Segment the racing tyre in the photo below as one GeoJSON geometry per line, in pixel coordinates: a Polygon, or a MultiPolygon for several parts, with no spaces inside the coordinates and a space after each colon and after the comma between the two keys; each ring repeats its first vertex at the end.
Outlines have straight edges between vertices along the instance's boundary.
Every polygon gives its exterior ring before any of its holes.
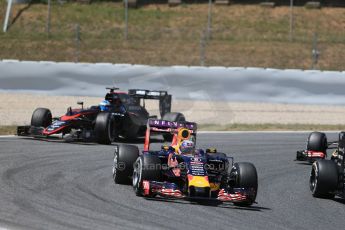
{"type": "Polygon", "coordinates": [[[133,167],[134,163],[137,159],[139,156],[139,150],[137,146],[131,145],[116,145],[114,154],[113,173],[113,177],[115,184],[130,184],[129,176],[130,177],[131,177],[133,173],[133,167]]]}
{"type": "Polygon", "coordinates": [[[52,122],[52,115],[50,110],[46,108],[38,108],[33,112],[31,120],[31,126],[38,127],[43,127],[45,128],[49,126],[52,122]]]}
{"type": "Polygon", "coordinates": [[[114,140],[115,124],[114,119],[111,113],[106,112],[102,112],[97,115],[95,122],[95,126],[94,129],[97,142],[97,143],[102,144],[112,144],[110,143],[114,140]]]}
{"type": "Polygon", "coordinates": [[[235,182],[234,186],[251,190],[250,194],[248,195],[248,199],[245,201],[238,202],[234,203],[235,205],[242,206],[248,206],[252,205],[255,201],[257,193],[258,186],[258,182],[257,171],[255,167],[252,163],[244,162],[238,162],[240,163],[235,163],[231,171],[230,176],[231,178],[232,176],[235,182]]]}
{"type": "Polygon", "coordinates": [[[144,180],[153,181],[159,181],[161,177],[161,163],[160,159],[156,156],[146,154],[139,156],[138,158],[134,164],[134,167],[132,179],[133,188],[137,196],[142,196],[144,195],[143,186],[143,182],[144,180]]]}
{"type": "Polygon", "coordinates": [[[310,188],[314,197],[325,198],[332,198],[335,196],[334,193],[337,188],[338,182],[338,171],[337,166],[335,162],[330,160],[320,160],[313,163],[310,178],[310,188]]]}
{"type": "Polygon", "coordinates": [[[326,153],[327,147],[327,138],[325,133],[317,132],[311,132],[308,138],[307,145],[307,150],[312,151],[314,151],[326,153]]]}
{"type": "MultiPolygon", "coordinates": [[[[185,116],[181,113],[175,112],[171,112],[173,113],[166,113],[162,118],[162,120],[171,121],[183,122],[186,121],[185,116]]],[[[173,135],[169,133],[167,134],[163,134],[164,141],[169,142],[171,142],[173,138],[173,135]]]]}

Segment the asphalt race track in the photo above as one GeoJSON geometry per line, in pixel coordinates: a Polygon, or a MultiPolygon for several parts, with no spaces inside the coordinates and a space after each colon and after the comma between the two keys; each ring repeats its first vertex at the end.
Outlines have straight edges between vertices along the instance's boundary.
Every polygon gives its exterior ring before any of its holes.
{"type": "MultiPolygon", "coordinates": [[[[308,187],[308,182],[311,165],[294,162],[295,150],[304,148],[307,133],[229,133],[227,134],[199,134],[198,141],[199,147],[217,147],[218,151],[227,151],[238,161],[250,161],[256,165],[259,177],[259,191],[256,204],[249,208],[241,208],[228,204],[197,204],[180,200],[149,200],[135,196],[130,186],[114,185],[111,174],[112,168],[113,147],[93,144],[71,144],[52,141],[40,141],[27,138],[10,137],[0,138],[0,229],[276,229],[344,229],[345,221],[345,201],[336,198],[332,200],[318,199],[312,197],[308,187]]],[[[161,143],[157,143],[152,146],[160,147],[161,143]]],[[[336,138],[336,133],[328,136],[336,138]]]]}

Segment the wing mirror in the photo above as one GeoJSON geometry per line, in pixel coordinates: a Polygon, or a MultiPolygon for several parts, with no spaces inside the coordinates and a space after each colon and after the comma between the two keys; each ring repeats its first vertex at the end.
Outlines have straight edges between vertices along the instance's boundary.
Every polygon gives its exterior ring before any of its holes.
{"type": "Polygon", "coordinates": [[[79,106],[80,104],[83,110],[83,106],[84,102],[82,101],[78,101],[77,103],[79,106]]]}
{"type": "Polygon", "coordinates": [[[66,115],[71,116],[72,114],[72,109],[73,108],[69,107],[67,109],[66,115]]]}

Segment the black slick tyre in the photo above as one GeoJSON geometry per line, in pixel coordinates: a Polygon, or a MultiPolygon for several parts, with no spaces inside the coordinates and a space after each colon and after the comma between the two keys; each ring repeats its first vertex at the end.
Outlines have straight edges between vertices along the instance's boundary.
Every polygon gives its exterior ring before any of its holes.
{"type": "Polygon", "coordinates": [[[131,145],[116,145],[114,154],[113,171],[113,177],[115,184],[130,184],[130,177],[132,176],[133,172],[133,167],[134,163],[137,159],[139,156],[139,150],[137,146],[131,145]]]}
{"type": "Polygon", "coordinates": [[[52,115],[50,110],[46,108],[37,108],[33,113],[31,119],[31,126],[38,127],[43,127],[45,128],[49,126],[52,122],[52,115]]]}
{"type": "Polygon", "coordinates": [[[338,182],[338,171],[337,166],[335,162],[330,160],[319,160],[313,163],[310,178],[310,189],[314,197],[323,198],[332,198],[334,197],[334,193],[337,188],[338,182]]]}
{"type": "Polygon", "coordinates": [[[111,114],[111,113],[106,112],[102,112],[97,115],[95,122],[95,125],[94,130],[97,143],[102,144],[107,144],[105,145],[111,144],[115,137],[114,136],[115,131],[114,128],[115,128],[114,119],[111,114]]]}
{"type": "Polygon", "coordinates": [[[312,151],[314,151],[326,153],[327,147],[327,138],[325,133],[317,132],[313,132],[309,134],[309,135],[307,143],[307,150],[312,151]]]}
{"type": "Polygon", "coordinates": [[[235,163],[231,171],[231,175],[230,175],[235,181],[235,182],[234,186],[237,187],[242,188],[249,189],[252,191],[246,201],[243,201],[234,203],[235,205],[242,206],[248,206],[252,205],[255,201],[257,193],[258,185],[258,180],[257,171],[255,167],[252,163],[246,162],[237,162],[239,163],[235,163]]]}
{"type": "Polygon", "coordinates": [[[161,162],[160,160],[157,156],[146,154],[139,156],[134,165],[132,180],[132,183],[134,191],[137,196],[143,196],[143,188],[142,184],[144,180],[153,181],[159,181],[161,177],[161,162]]]}

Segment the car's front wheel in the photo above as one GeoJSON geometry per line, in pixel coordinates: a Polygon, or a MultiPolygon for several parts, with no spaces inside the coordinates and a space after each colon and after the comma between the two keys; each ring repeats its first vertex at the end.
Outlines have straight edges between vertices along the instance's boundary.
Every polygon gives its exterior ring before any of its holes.
{"type": "Polygon", "coordinates": [[[115,122],[114,118],[111,114],[111,113],[106,112],[102,112],[97,115],[95,122],[95,125],[94,130],[97,143],[102,144],[111,144],[115,137],[114,132],[115,134],[115,122]]]}
{"type": "Polygon", "coordinates": [[[237,162],[239,163],[235,163],[231,171],[230,176],[234,181],[234,187],[243,188],[250,192],[249,193],[247,199],[247,200],[239,202],[233,203],[236,205],[244,206],[248,206],[252,205],[255,201],[257,193],[258,185],[258,180],[257,171],[255,167],[252,163],[246,162],[237,162]]]}
{"type": "Polygon", "coordinates": [[[150,194],[145,194],[145,192],[143,186],[143,181],[159,181],[161,177],[161,163],[160,159],[156,156],[145,154],[146,155],[141,155],[136,161],[134,164],[133,174],[132,179],[133,188],[137,196],[144,196],[142,195],[150,196],[150,194]]]}
{"type": "Polygon", "coordinates": [[[43,127],[45,128],[52,124],[52,114],[50,110],[46,108],[38,108],[33,112],[31,120],[31,126],[38,127],[43,127]]]}
{"type": "Polygon", "coordinates": [[[312,151],[322,152],[326,154],[327,147],[327,138],[325,133],[317,132],[312,132],[308,137],[307,146],[307,150],[312,151]]]}
{"type": "Polygon", "coordinates": [[[128,179],[132,176],[133,172],[133,165],[136,160],[139,156],[139,150],[137,146],[131,145],[116,145],[115,148],[113,164],[113,177],[115,184],[127,184],[131,181],[128,179]]]}

